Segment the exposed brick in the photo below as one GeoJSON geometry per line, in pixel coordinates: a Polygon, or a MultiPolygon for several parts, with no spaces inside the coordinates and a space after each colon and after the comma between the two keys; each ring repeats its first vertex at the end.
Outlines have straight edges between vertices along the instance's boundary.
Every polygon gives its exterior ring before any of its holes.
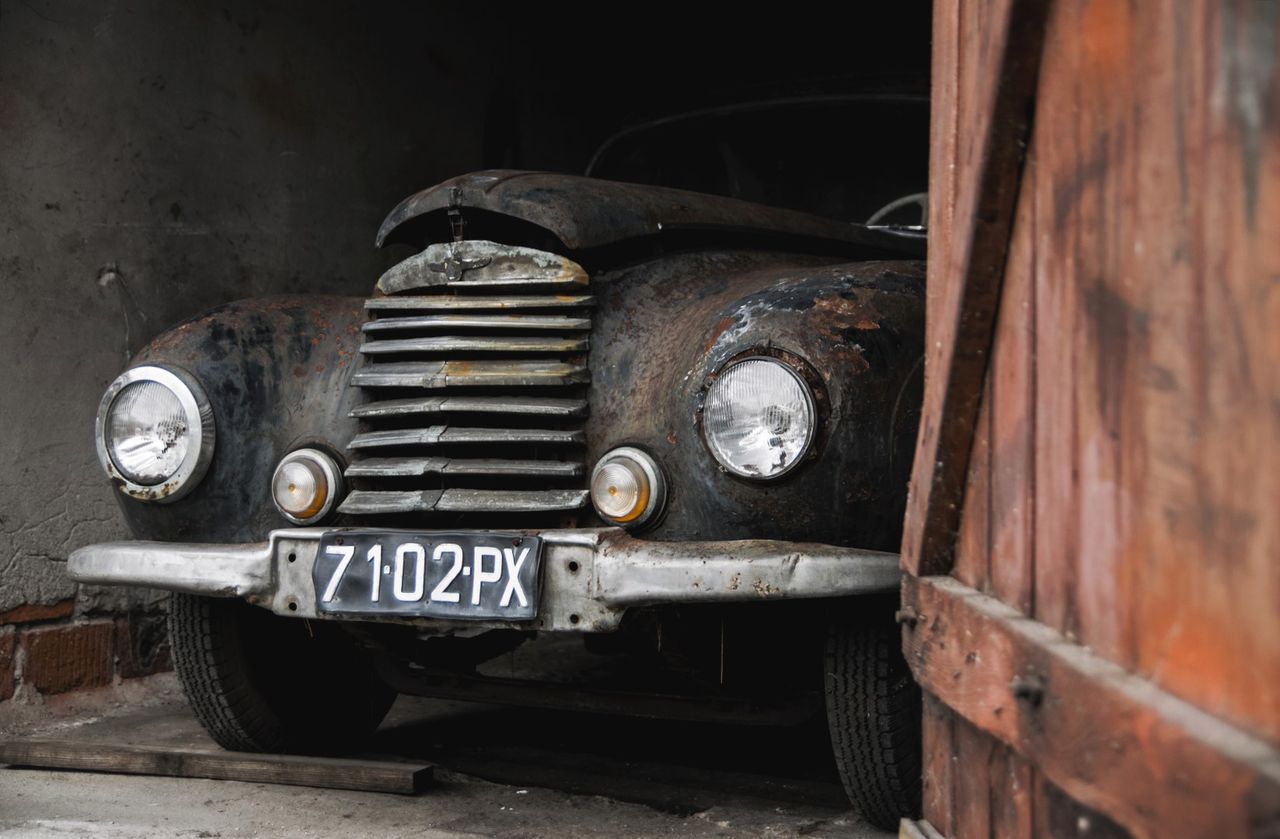
{"type": "Polygon", "coordinates": [[[122,678],[134,678],[167,671],[172,669],[165,617],[161,614],[145,614],[133,612],[126,617],[117,618],[115,622],[115,650],[118,672],[122,678]]]}
{"type": "Polygon", "coordinates": [[[13,695],[15,686],[15,672],[16,632],[11,628],[0,628],[0,702],[8,699],[13,695]]]}
{"type": "Polygon", "coordinates": [[[50,694],[110,684],[113,674],[113,623],[109,621],[26,630],[21,635],[21,644],[25,652],[22,681],[44,693],[50,694]]]}
{"type": "Polygon", "coordinates": [[[67,618],[73,614],[74,600],[68,599],[52,604],[24,604],[4,612],[0,612],[0,625],[29,623],[67,618]]]}

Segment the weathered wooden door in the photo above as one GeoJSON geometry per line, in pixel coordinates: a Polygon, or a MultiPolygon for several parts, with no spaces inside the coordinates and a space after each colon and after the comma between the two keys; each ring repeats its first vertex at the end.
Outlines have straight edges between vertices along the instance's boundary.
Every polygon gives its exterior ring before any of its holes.
{"type": "Polygon", "coordinates": [[[926,400],[904,539],[903,648],[925,692],[925,822],[904,824],[904,834],[933,831],[950,836],[1130,835],[1155,837],[1280,835],[1280,3],[1270,0],[937,0],[935,8],[926,400]]]}

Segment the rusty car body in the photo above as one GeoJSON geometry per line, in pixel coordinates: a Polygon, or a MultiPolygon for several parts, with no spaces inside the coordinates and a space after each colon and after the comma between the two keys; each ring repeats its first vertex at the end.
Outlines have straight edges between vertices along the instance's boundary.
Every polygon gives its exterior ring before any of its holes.
{"type": "MultiPolygon", "coordinates": [[[[395,691],[506,701],[543,701],[546,686],[485,677],[481,664],[537,635],[586,639],[588,647],[643,662],[606,691],[564,690],[558,701],[596,710],[763,720],[826,695],[838,761],[855,800],[882,823],[917,807],[910,733],[888,743],[867,716],[890,697],[895,720],[919,702],[896,655],[892,602],[900,578],[897,554],[920,400],[924,269],[921,236],[681,190],[538,172],[483,171],[413,194],[390,213],[376,243],[413,247],[365,299],[301,296],[242,301],[199,315],[161,335],[131,362],[130,372],[169,371],[188,385],[200,407],[165,432],[186,454],[202,449],[181,484],[131,479],[113,433],[147,433],[145,408],[119,407],[133,379],[108,391],[99,417],[99,448],[136,541],[88,546],[71,556],[71,575],[84,582],[157,586],[175,592],[170,624],[177,668],[199,718],[228,748],[325,750],[347,746],[378,723],[395,691]],[[778,476],[734,473],[708,443],[707,404],[717,380],[746,359],[806,397],[810,434],[794,463],[779,459],[778,476]],[[299,488],[280,477],[284,461],[304,450],[311,459],[288,472],[327,486],[320,515],[294,515],[280,497],[299,488]],[[644,516],[600,513],[618,487],[592,481],[617,452],[631,459],[618,474],[644,516]],[[443,581],[426,556],[447,537],[478,552],[443,581]],[[519,565],[515,551],[531,543],[532,566],[519,565]]],[[[794,421],[768,405],[775,432],[783,436],[794,421]]]]}

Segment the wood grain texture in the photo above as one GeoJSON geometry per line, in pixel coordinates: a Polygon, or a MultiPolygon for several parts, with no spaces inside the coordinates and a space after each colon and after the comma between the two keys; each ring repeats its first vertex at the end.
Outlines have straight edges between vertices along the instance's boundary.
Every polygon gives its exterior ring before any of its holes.
{"type": "MultiPolygon", "coordinates": [[[[906,578],[903,599],[923,617],[907,633],[907,658],[922,688],[957,715],[1027,758],[1036,770],[1082,806],[1102,814],[1138,837],[1212,837],[1264,835],[1280,826],[1280,751],[1263,741],[1163,691],[994,598],[969,588],[950,577],[906,578]]],[[[929,739],[925,764],[937,762],[944,746],[955,752],[955,734],[929,739]]],[[[956,766],[954,773],[970,772],[970,766],[956,766]]],[[[926,818],[943,831],[927,808],[926,818]]],[[[937,733],[943,723],[925,729],[937,733]]]]}
{"type": "MultiPolygon", "coordinates": [[[[1061,705],[1031,714],[1006,700],[1018,666],[1041,660],[1007,632],[984,638],[982,624],[928,620],[937,696],[962,719],[933,721],[925,753],[948,752],[954,763],[947,819],[954,835],[1021,835],[1060,828],[1093,812],[1139,834],[1158,816],[1177,835],[1277,830],[1271,764],[1280,742],[1280,334],[1280,4],[1228,0],[1085,0],[1052,4],[1040,66],[1035,119],[1012,227],[986,376],[970,386],[979,399],[956,527],[954,564],[920,562],[929,520],[914,493],[903,547],[908,571],[943,570],[1011,607],[1057,633],[1049,647],[1092,651],[1089,668],[1074,670],[1050,655],[1061,705]],[[982,750],[963,733],[966,719],[999,741],[983,769],[964,756],[982,750]],[[991,789],[985,812],[964,782],[968,771],[984,772],[991,789]],[[1229,743],[1247,743],[1262,762],[1242,771],[1229,743]],[[1108,757],[1098,733],[1111,724],[1125,755],[1108,757]],[[1094,665],[1110,667],[1102,689],[1085,675],[1094,665]],[[1242,792],[1248,771],[1261,772],[1252,792],[1242,792]],[[1230,732],[1221,743],[1205,732],[1230,732]],[[1082,717],[1061,711],[1077,703],[1082,717]]],[[[981,94],[995,69],[1000,18],[1014,7],[957,0],[935,8],[934,118],[927,399],[913,491],[942,422],[946,400],[934,398],[950,313],[962,307],[973,195],[983,185],[975,163],[994,100],[981,94]]]]}
{"type": "Polygon", "coordinates": [[[990,578],[991,534],[991,502],[992,454],[991,448],[992,418],[991,379],[988,378],[976,425],[965,493],[965,504],[959,527],[954,565],[951,574],[967,585],[987,591],[990,578]]]}
{"type": "MultiPolygon", "coordinates": [[[[1120,4],[1097,1],[1056,6],[1045,50],[1028,191],[1034,239],[1034,616],[1197,705],[1280,744],[1280,481],[1280,349],[1274,325],[1280,310],[1280,108],[1280,8],[1274,4],[1201,2],[1120,4]]],[[[1010,512],[999,500],[989,515],[1000,521],[1010,512]]],[[[1002,472],[1004,452],[996,451],[991,469],[1002,472]]],[[[1008,564],[1004,553],[992,557],[993,568],[1008,564]]],[[[999,406],[993,422],[1004,423],[1005,409],[999,406]]]]}
{"type": "Polygon", "coordinates": [[[989,836],[1011,839],[1030,839],[1033,835],[1033,787],[1036,774],[1034,768],[1023,758],[1005,744],[993,741],[994,745],[989,773],[991,781],[989,800],[989,836]]]}
{"type": "MultiPolygon", "coordinates": [[[[915,574],[944,572],[951,567],[982,385],[985,377],[1027,139],[1049,0],[1001,0],[993,4],[964,4],[955,18],[942,13],[940,37],[957,39],[956,67],[936,71],[955,96],[950,101],[958,114],[977,115],[966,123],[953,118],[933,129],[953,135],[954,157],[943,164],[972,174],[972,186],[965,188],[968,176],[957,182],[955,195],[941,195],[952,244],[943,254],[930,254],[929,287],[937,293],[930,298],[924,407],[908,505],[903,550],[904,565],[915,574]]],[[[936,176],[946,184],[946,173],[931,170],[931,192],[936,176]]],[[[931,245],[940,232],[931,219],[931,245]]]]}
{"type": "MultiPolygon", "coordinates": [[[[989,522],[988,591],[1026,614],[1032,614],[1034,607],[1035,556],[1034,552],[1036,425],[1037,409],[1035,399],[1036,374],[1034,261],[1036,236],[1034,204],[1023,199],[1017,213],[989,373],[990,404],[988,500],[985,514],[989,522]]],[[[1024,171],[1024,192],[1035,195],[1036,174],[1035,159],[1030,159],[1024,171]]]]}
{"type": "Polygon", "coordinates": [[[954,717],[950,710],[930,694],[925,693],[923,699],[923,740],[927,744],[923,757],[923,818],[943,835],[953,835],[954,811],[953,771],[954,763],[954,717]]]}
{"type": "Polygon", "coordinates": [[[432,778],[432,767],[421,764],[308,756],[248,754],[235,752],[118,745],[96,742],[20,739],[0,742],[0,763],[10,766],[224,780],[369,791],[412,795],[422,791],[432,778]]]}
{"type": "Polygon", "coordinates": [[[961,718],[956,718],[953,723],[954,740],[953,751],[956,770],[953,775],[953,831],[956,836],[979,837],[991,835],[991,803],[990,796],[992,788],[991,764],[995,750],[1004,746],[961,718]]]}

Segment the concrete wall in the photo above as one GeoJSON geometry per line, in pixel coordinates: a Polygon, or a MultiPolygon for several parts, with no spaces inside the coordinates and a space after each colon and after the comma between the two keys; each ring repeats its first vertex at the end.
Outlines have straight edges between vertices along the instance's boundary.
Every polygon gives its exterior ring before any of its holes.
{"type": "Polygon", "coordinates": [[[164,666],[153,599],[140,592],[79,591],[63,574],[68,551],[83,544],[126,536],[112,493],[97,463],[91,433],[102,390],[140,347],[169,324],[205,308],[246,296],[299,292],[365,294],[385,264],[371,242],[383,214],[406,193],[479,165],[489,69],[462,33],[474,30],[458,4],[402,5],[224,2],[30,2],[0,2],[0,355],[5,373],[0,385],[0,701],[21,684],[50,693],[164,666]]]}

